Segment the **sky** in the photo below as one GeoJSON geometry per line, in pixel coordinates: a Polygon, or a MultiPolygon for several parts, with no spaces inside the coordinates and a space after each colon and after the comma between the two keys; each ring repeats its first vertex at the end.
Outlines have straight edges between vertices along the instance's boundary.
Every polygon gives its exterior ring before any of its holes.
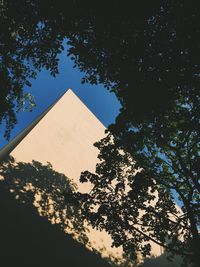
{"type": "MultiPolygon", "coordinates": [[[[81,73],[77,68],[73,68],[73,63],[70,58],[65,54],[67,54],[66,50],[60,54],[59,59],[59,74],[55,78],[50,75],[49,71],[43,70],[38,74],[36,79],[31,81],[32,85],[30,88],[24,88],[26,91],[31,93],[35,98],[36,105],[32,112],[26,111],[22,111],[17,114],[18,122],[12,131],[10,141],[35,119],[45,110],[61,96],[68,88],[71,88],[74,92],[95,115],[106,127],[113,122],[114,122],[116,117],[119,112],[120,105],[117,99],[114,94],[109,92],[101,85],[81,84],[81,79],[84,75],[84,73],[81,73]]],[[[2,124],[0,127],[0,149],[5,146],[9,142],[3,137],[4,133],[4,127],[2,124]]]]}

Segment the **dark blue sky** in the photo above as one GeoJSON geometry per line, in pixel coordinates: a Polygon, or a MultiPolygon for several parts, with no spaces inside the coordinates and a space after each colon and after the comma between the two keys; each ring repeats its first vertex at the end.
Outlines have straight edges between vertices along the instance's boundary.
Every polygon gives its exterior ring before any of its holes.
{"type": "MultiPolygon", "coordinates": [[[[105,126],[107,126],[114,121],[119,111],[120,105],[116,98],[114,94],[109,93],[102,85],[94,86],[89,85],[91,84],[81,84],[81,78],[84,75],[79,70],[73,67],[73,63],[66,55],[66,50],[60,56],[59,69],[59,73],[55,78],[51,76],[49,72],[44,70],[39,73],[36,80],[33,80],[31,88],[27,88],[27,91],[31,92],[32,95],[34,95],[37,106],[30,112],[26,111],[18,113],[18,123],[12,131],[11,135],[11,139],[15,136],[35,119],[57,99],[60,97],[67,88],[71,88],[88,107],[97,117],[105,126]]],[[[4,129],[4,125],[1,125],[0,138],[0,150],[7,142],[3,137],[4,129]]]]}

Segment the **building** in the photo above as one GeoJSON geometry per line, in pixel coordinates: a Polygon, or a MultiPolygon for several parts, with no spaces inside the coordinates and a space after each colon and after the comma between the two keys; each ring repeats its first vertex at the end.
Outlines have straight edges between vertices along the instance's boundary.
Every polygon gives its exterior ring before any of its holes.
{"type": "MultiPolygon", "coordinates": [[[[98,150],[93,145],[96,141],[101,139],[104,135],[105,129],[103,125],[69,88],[62,97],[58,99],[55,103],[38,118],[34,121],[16,137],[5,147],[0,152],[0,161],[4,160],[9,155],[14,158],[16,162],[30,163],[34,160],[44,165],[48,162],[51,163],[53,170],[64,175],[79,184],[79,189],[83,191],[88,191],[89,187],[82,186],[79,182],[80,172],[86,170],[95,171],[95,167],[97,160],[98,150]]],[[[102,240],[102,236],[95,232],[95,242],[102,240]]],[[[93,233],[90,233],[90,238],[92,242],[93,233]]],[[[18,213],[22,215],[21,209],[26,207],[22,207],[18,213]]],[[[30,222],[30,215],[26,217],[30,222]]],[[[98,261],[94,264],[93,260],[93,265],[97,266],[98,261]]],[[[4,197],[9,199],[9,196],[4,197]]],[[[10,208],[12,211],[12,204],[10,208]]],[[[11,200],[9,203],[13,203],[11,200]]],[[[88,267],[89,262],[87,262],[88,267]]]]}
{"type": "MultiPolygon", "coordinates": [[[[69,88],[66,93],[59,99],[46,111],[37,119],[34,121],[4,148],[0,152],[0,161],[2,161],[9,155],[14,158],[15,163],[24,163],[18,166],[26,168],[19,174],[26,178],[21,180],[23,188],[18,186],[19,182],[18,180],[19,172],[17,172],[16,177],[18,192],[30,191],[30,179],[24,182],[31,174],[27,170],[34,167],[34,172],[39,166],[44,171],[49,171],[47,164],[48,161],[52,166],[53,174],[60,178],[62,174],[76,183],[80,191],[85,192],[90,191],[90,186],[79,183],[79,178],[82,171],[87,170],[94,172],[97,161],[98,151],[93,144],[105,136],[105,127],[69,88]]],[[[53,226],[47,226],[47,222],[40,222],[41,218],[37,218],[35,211],[31,213],[26,207],[20,207],[4,192],[5,196],[10,204],[11,213],[6,212],[9,216],[9,221],[20,217],[24,219],[10,225],[15,228],[14,234],[19,240],[19,228],[21,234],[24,235],[23,229],[21,229],[22,221],[26,221],[29,226],[26,230],[32,237],[29,242],[35,243],[34,239],[35,235],[32,235],[36,230],[35,224],[42,228],[44,232],[44,224],[48,228],[53,226]],[[14,214],[17,209],[20,215],[14,214]],[[29,231],[32,227],[33,231],[29,231]],[[28,214],[27,216],[22,214],[28,214]]],[[[115,253],[119,250],[110,249],[111,240],[108,235],[90,229],[88,236],[92,246],[97,250],[103,246],[109,251],[115,253]]],[[[99,257],[95,256],[90,252],[86,250],[87,262],[84,263],[85,256],[78,263],[76,257],[70,259],[71,263],[70,267],[87,266],[106,267],[107,263],[103,262],[99,257]],[[89,254],[91,256],[91,263],[89,254]]],[[[44,212],[38,204],[41,197],[41,192],[35,194],[34,204],[42,215],[44,212]]],[[[60,230],[51,228],[55,236],[56,243],[61,239],[62,241],[58,247],[62,247],[59,252],[63,249],[64,240],[61,237],[56,239],[56,233],[60,236],[60,230]]],[[[40,255],[39,265],[44,266],[44,260],[43,256],[48,254],[47,250],[45,253],[40,255]]],[[[158,256],[161,252],[160,247],[154,245],[154,254],[158,256]]],[[[35,187],[37,187],[43,174],[38,172],[39,174],[35,187]]],[[[57,222],[54,216],[50,218],[51,222],[59,224],[59,217],[57,222]]],[[[59,264],[69,260],[62,255],[58,258],[65,260],[59,264]]],[[[47,266],[54,262],[53,251],[50,262],[47,266]]],[[[32,247],[29,245],[29,249],[27,253],[33,256],[30,252],[32,247]]],[[[42,184],[44,190],[48,184],[42,184]]],[[[45,245],[38,251],[45,250],[45,245]]],[[[22,258],[18,258],[22,267],[24,265],[20,262],[22,258]]],[[[24,241],[29,243],[28,239],[24,238],[24,241]]],[[[49,203],[51,204],[52,199],[48,199],[49,203]]],[[[28,247],[24,246],[20,251],[28,247]]],[[[9,188],[11,191],[17,189],[9,188]]],[[[82,246],[80,251],[84,251],[82,246]]],[[[37,245],[33,246],[36,250],[37,245]]],[[[44,236],[43,244],[46,238],[44,236]]],[[[36,266],[31,264],[27,266],[36,266]]],[[[51,244],[54,242],[52,238],[51,244]]],[[[51,187],[48,192],[51,192],[51,187]]],[[[2,224],[1,229],[4,229],[2,224]]]]}

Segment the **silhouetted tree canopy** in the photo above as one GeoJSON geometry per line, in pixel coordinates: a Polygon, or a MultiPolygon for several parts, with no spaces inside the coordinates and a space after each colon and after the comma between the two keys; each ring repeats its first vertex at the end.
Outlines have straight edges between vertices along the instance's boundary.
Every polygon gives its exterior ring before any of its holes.
{"type": "MultiPolygon", "coordinates": [[[[199,41],[198,43],[200,13],[198,8],[183,1],[162,1],[159,10],[153,15],[147,19],[142,28],[137,32],[133,25],[132,29],[135,34],[131,35],[131,27],[128,27],[129,33],[127,38],[123,38],[126,28],[119,27],[119,36],[114,30],[110,42],[102,35],[102,39],[107,41],[99,48],[88,51],[87,58],[94,52],[95,64],[89,67],[80,57],[77,50],[77,65],[87,72],[87,78],[89,82],[102,82],[114,91],[120,100],[122,105],[121,111],[114,124],[110,126],[108,136],[95,145],[100,149],[99,158],[101,162],[97,165],[95,174],[87,172],[82,173],[81,182],[91,182],[94,186],[90,197],[85,203],[84,208],[94,227],[107,230],[112,236],[114,246],[122,245],[125,251],[139,251],[145,256],[149,254],[151,249],[149,240],[159,244],[172,253],[182,255],[186,261],[198,266],[200,262],[198,248],[200,244],[199,229],[200,219],[199,144],[199,117],[199,106],[200,102],[199,89],[199,41]],[[180,210],[175,204],[178,198],[180,205],[180,210]]],[[[94,32],[91,40],[98,39],[94,32]]],[[[84,46],[83,38],[80,43],[84,46]]]]}
{"type": "Polygon", "coordinates": [[[166,119],[167,127],[162,121],[162,124],[143,124],[140,129],[123,132],[122,138],[115,138],[112,133],[95,145],[101,150],[99,156],[100,162],[96,167],[96,173],[84,172],[79,180],[82,182],[91,182],[93,185],[90,195],[83,205],[83,211],[96,229],[105,229],[113,237],[113,246],[123,246],[123,249],[128,252],[135,252],[136,256],[139,250],[144,257],[149,254],[151,250],[151,246],[150,241],[160,245],[173,254],[181,255],[190,262],[195,262],[197,267],[199,263],[199,254],[198,250],[199,244],[199,228],[200,218],[199,195],[200,191],[199,184],[199,133],[194,129],[186,129],[188,122],[184,116],[180,116],[180,121],[178,121],[179,114],[173,113],[171,117],[166,119]],[[177,124],[170,120],[174,115],[177,120],[177,124]],[[180,209],[175,203],[178,201],[180,209]]]}
{"type": "MultiPolygon", "coordinates": [[[[125,30],[123,34],[130,41],[133,36],[129,34],[129,30],[132,31],[133,25],[137,28],[138,23],[141,24],[138,29],[140,32],[143,28],[143,19],[148,17],[156,7],[154,5],[145,3],[146,7],[144,11],[143,6],[143,0],[139,6],[132,10],[130,0],[125,6],[121,1],[109,2],[103,1],[99,2],[87,0],[88,1],[67,1],[67,7],[65,1],[35,1],[31,0],[13,1],[3,0],[0,4],[0,87],[1,91],[0,114],[0,121],[5,120],[7,124],[7,129],[5,135],[8,139],[10,131],[16,122],[16,111],[26,108],[32,108],[34,101],[30,94],[25,93],[24,89],[31,86],[31,79],[36,78],[37,74],[42,68],[46,68],[54,77],[58,72],[58,55],[64,49],[63,42],[66,38],[71,48],[69,52],[75,60],[75,66],[79,60],[78,65],[80,69],[86,71],[87,67],[92,77],[89,82],[93,81],[96,73],[91,69],[96,65],[96,61],[99,56],[93,52],[107,53],[106,58],[108,57],[108,64],[107,68],[112,68],[110,58],[110,50],[117,47],[121,33],[125,30]],[[120,31],[119,24],[124,19],[124,24],[120,31]],[[108,45],[106,51],[104,45],[108,45]],[[95,37],[94,33],[99,35],[95,37]],[[79,50],[79,56],[76,55],[79,50]],[[114,36],[114,43],[112,39],[114,36]]],[[[123,44],[115,51],[113,58],[121,60],[123,56],[118,56],[120,52],[126,53],[132,50],[125,50],[121,51],[123,44]]],[[[105,70],[99,57],[97,69],[100,73],[105,70]]],[[[110,77],[101,77],[107,84],[110,77]]],[[[111,81],[116,80],[117,77],[113,77],[111,81]]],[[[113,71],[108,69],[111,75],[113,71]]],[[[152,1],[156,3],[159,1],[152,1]]]]}
{"type": "Polygon", "coordinates": [[[100,150],[100,162],[97,166],[96,175],[85,171],[80,180],[84,182],[89,181],[94,185],[93,192],[83,202],[85,214],[97,228],[104,229],[114,238],[113,246],[122,245],[125,251],[140,251],[146,256],[150,251],[149,240],[160,244],[173,253],[180,254],[198,266],[199,228],[200,215],[199,198],[200,189],[199,174],[199,128],[199,115],[200,97],[199,93],[200,65],[200,10],[196,3],[182,0],[141,1],[132,7],[132,1],[68,1],[68,5],[64,9],[64,1],[6,1],[1,1],[0,24],[2,28],[0,37],[1,79],[0,119],[7,119],[7,137],[16,119],[15,115],[16,107],[21,108],[29,95],[24,95],[24,85],[29,86],[30,79],[35,77],[42,67],[50,70],[51,74],[56,76],[58,63],[57,56],[63,49],[63,39],[69,44],[68,54],[74,61],[74,65],[84,72],[82,81],[94,84],[103,83],[107,89],[114,92],[120,101],[122,107],[114,125],[110,125],[108,136],[96,145],[100,150]],[[175,197],[181,204],[180,211],[175,204],[175,197]],[[95,205],[97,212],[91,210],[95,205]],[[135,169],[140,171],[135,173],[135,169]]]}

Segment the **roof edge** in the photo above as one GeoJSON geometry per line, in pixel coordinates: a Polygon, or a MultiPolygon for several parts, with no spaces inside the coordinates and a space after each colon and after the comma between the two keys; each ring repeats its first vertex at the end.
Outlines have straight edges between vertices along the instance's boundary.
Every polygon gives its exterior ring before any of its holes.
{"type": "Polygon", "coordinates": [[[10,142],[1,150],[0,151],[0,164],[15,148],[28,134],[39,122],[57,103],[70,88],[66,90],[65,91],[65,92],[46,110],[42,113],[39,117],[32,121],[32,123],[30,124],[23,130],[10,142]]]}

